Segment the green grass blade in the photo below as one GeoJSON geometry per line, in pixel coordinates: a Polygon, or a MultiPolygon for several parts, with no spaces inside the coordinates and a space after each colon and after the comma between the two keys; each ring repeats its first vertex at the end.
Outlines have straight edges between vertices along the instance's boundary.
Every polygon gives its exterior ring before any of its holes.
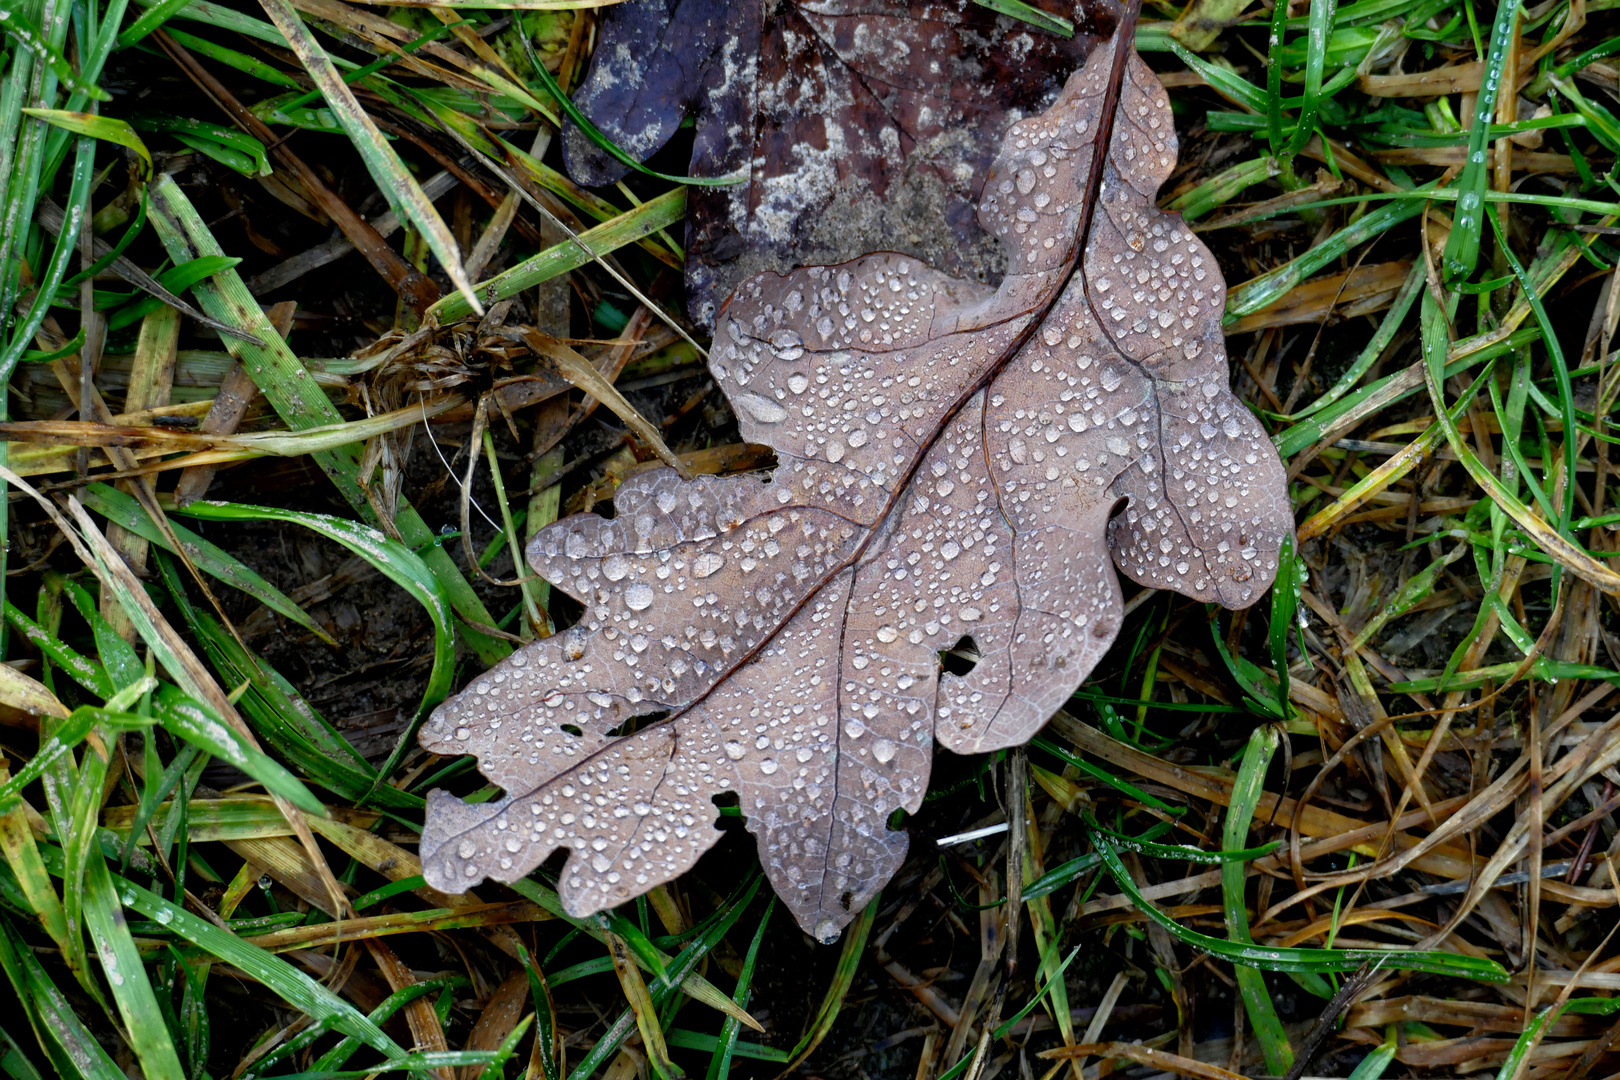
{"type": "Polygon", "coordinates": [[[434,661],[417,716],[424,716],[448,694],[454,671],[454,638],[449,601],[443,585],[422,559],[405,545],[368,526],[327,515],[229,502],[199,501],[175,512],[212,521],[273,521],[300,525],[348,548],[409,593],[426,609],[434,627],[434,661]]]}
{"type": "Polygon", "coordinates": [[[260,783],[271,793],[316,816],[326,816],[327,810],[300,780],[260,750],[249,744],[245,738],[204,704],[165,686],[154,699],[156,719],[166,730],[220,760],[236,767],[260,783]]]}
{"type": "MultiPolygon", "coordinates": [[[[685,189],[676,189],[660,196],[541,252],[478,285],[478,292],[488,304],[512,297],[545,281],[588,264],[597,256],[605,255],[668,227],[684,218],[687,202],[685,189]]],[[[472,309],[459,294],[443,298],[430,308],[425,317],[444,325],[470,315],[472,309]]]]}
{"type": "Polygon", "coordinates": [[[51,980],[29,946],[5,920],[0,920],[0,968],[4,969],[28,1017],[41,1046],[59,1076],[65,1080],[127,1080],[126,1076],[79,1019],[73,1006],[51,980]]]}
{"type": "Polygon", "coordinates": [[[21,111],[25,114],[37,118],[69,132],[113,143],[134,150],[145,164],[147,177],[151,174],[153,162],[149,151],[131,126],[123,120],[90,113],[54,109],[28,108],[21,111]]]}
{"type": "MultiPolygon", "coordinates": [[[[1248,742],[1234,785],[1222,832],[1223,847],[1238,848],[1245,843],[1262,790],[1266,770],[1280,742],[1278,729],[1269,723],[1254,730],[1248,742]]],[[[1286,1075],[1294,1064],[1293,1052],[1260,970],[1239,964],[1234,970],[1240,994],[1266,1061],[1267,1071],[1274,1075],[1286,1075]]],[[[1252,944],[1245,900],[1246,868],[1242,862],[1228,862],[1221,869],[1223,902],[1229,939],[1245,944],[1252,944]]]]}
{"type": "MultiPolygon", "coordinates": [[[[750,987],[759,951],[776,904],[774,895],[769,900],[742,963],[732,999],[739,1008],[746,1010],[751,993],[750,987]]],[[[706,1075],[706,1080],[728,1080],[732,1059],[736,1051],[742,1024],[734,1017],[729,1016],[724,1020],[706,1075]]],[[[787,1054],[781,1060],[788,1060],[787,1054]]]]}
{"type": "Polygon", "coordinates": [[[1495,961],[1450,953],[1397,949],[1312,949],[1242,944],[1205,935],[1181,926],[1144,897],[1111,841],[1101,835],[1093,838],[1105,867],[1134,907],[1181,942],[1231,962],[1271,971],[1328,973],[1354,971],[1367,961],[1380,961],[1390,969],[1413,970],[1500,983],[1508,982],[1508,973],[1495,961]]]}
{"type": "Polygon", "coordinates": [[[131,936],[109,873],[99,849],[90,851],[85,874],[85,909],[86,923],[130,1042],[147,1080],[187,1080],[140,955],[131,936]]]}
{"type": "Polygon", "coordinates": [[[1288,157],[1298,154],[1316,131],[1318,113],[1323,93],[1323,73],[1336,10],[1336,0],[1312,0],[1309,6],[1309,19],[1307,31],[1305,77],[1301,109],[1293,134],[1289,140],[1286,151],[1288,157]]]}
{"type": "Polygon", "coordinates": [[[288,0],[261,0],[261,5],[316,84],[394,212],[417,228],[470,308],[479,315],[484,312],[464,268],[457,243],[450,230],[407,167],[396,154],[288,0]]]}
{"type": "MultiPolygon", "coordinates": [[[[170,526],[194,564],[206,573],[248,594],[329,644],[335,644],[325,632],[302,608],[258,574],[219,547],[176,522],[170,526]]],[[[170,546],[167,536],[157,526],[136,499],[105,484],[91,483],[84,490],[84,504],[118,525],[167,550],[170,546]]]]}
{"type": "Polygon", "coordinates": [[[1504,76],[1504,65],[1518,15],[1519,5],[1515,0],[1504,0],[1497,7],[1485,68],[1477,97],[1474,121],[1469,138],[1466,162],[1456,184],[1458,195],[1457,213],[1442,256],[1444,274],[1448,280],[1461,279],[1472,273],[1477,262],[1482,236],[1483,197],[1487,184],[1490,168],[1487,146],[1490,126],[1495,117],[1497,96],[1505,76],[1509,84],[1508,93],[1517,92],[1511,84],[1516,76],[1511,73],[1504,76]]]}
{"type": "Polygon", "coordinates": [[[213,957],[237,967],[299,1011],[309,1015],[315,1022],[356,1038],[391,1060],[403,1059],[407,1054],[374,1023],[319,983],[272,954],[249,943],[132,882],[115,876],[114,883],[124,905],[159,923],[213,957]]]}
{"type": "Polygon", "coordinates": [[[19,7],[10,5],[0,9],[0,32],[12,37],[20,45],[42,59],[64,87],[98,101],[110,101],[112,96],[89,81],[83,80],[72,64],[41,30],[19,7]]]}

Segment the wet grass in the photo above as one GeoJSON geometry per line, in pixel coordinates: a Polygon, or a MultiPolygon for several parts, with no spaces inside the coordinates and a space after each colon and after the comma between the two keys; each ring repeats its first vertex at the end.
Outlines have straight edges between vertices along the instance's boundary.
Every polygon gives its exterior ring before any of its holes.
{"type": "Polygon", "coordinates": [[[677,162],[597,193],[573,185],[548,142],[590,55],[593,9],[392,9],[268,1],[262,11],[187,0],[21,0],[0,16],[0,370],[5,371],[5,640],[0,676],[0,960],[12,1000],[0,1021],[0,1070],[13,1077],[363,1076],[391,1070],[440,1077],[816,1076],[932,1080],[1173,1075],[1606,1077],[1620,1072],[1616,953],[1620,544],[1608,450],[1615,433],[1620,29],[1605,0],[1493,6],[1468,0],[1383,0],[1248,7],[1225,0],[1147,5],[1137,44],[1171,90],[1183,151],[1160,203],[1185,214],[1223,264],[1234,383],[1283,453],[1299,529],[1269,601],[1235,614],[1139,590],[1113,652],[1031,747],[975,760],[940,756],[904,871],[832,947],[814,946],[775,908],[735,808],[721,808],[727,837],[692,873],[601,919],[564,914],[546,868],[518,886],[452,897],[426,887],[414,852],[429,788],[493,797],[468,763],[424,754],[414,726],[468,675],[572,620],[571,604],[514,567],[511,552],[548,522],[610,501],[625,476],[668,461],[697,474],[768,465],[737,436],[678,306],[686,193],[677,162]],[[544,373],[496,332],[509,323],[561,338],[544,373]]]}

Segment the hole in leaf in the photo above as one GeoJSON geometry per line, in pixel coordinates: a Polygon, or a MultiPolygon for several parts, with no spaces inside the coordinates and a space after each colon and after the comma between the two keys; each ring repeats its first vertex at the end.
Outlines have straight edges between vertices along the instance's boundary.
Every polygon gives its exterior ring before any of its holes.
{"type": "Polygon", "coordinates": [[[853,900],[853,891],[844,891],[840,897],[840,904],[844,911],[849,911],[853,900]]]}
{"type": "Polygon", "coordinates": [[[661,710],[633,716],[608,733],[612,737],[621,737],[630,735],[652,724],[664,719],[670,715],[670,710],[661,710]]]}
{"type": "Polygon", "coordinates": [[[973,671],[982,656],[973,637],[964,634],[954,645],[938,654],[943,671],[961,677],[973,671]]]}
{"type": "Polygon", "coordinates": [[[560,729],[571,735],[578,737],[583,737],[584,732],[579,726],[571,724],[563,724],[560,729]]]}

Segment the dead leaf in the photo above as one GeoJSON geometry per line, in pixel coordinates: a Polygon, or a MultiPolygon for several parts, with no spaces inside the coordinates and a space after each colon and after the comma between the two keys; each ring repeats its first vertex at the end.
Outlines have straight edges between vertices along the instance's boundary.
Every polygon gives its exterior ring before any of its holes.
{"type": "MultiPolygon", "coordinates": [[[[630,0],[608,10],[589,73],[574,100],[603,133],[641,161],[662,148],[688,116],[697,119],[690,174],[710,178],[747,173],[745,184],[690,189],[687,271],[688,308],[697,324],[711,328],[718,302],[753,273],[842,261],[877,249],[907,253],[947,273],[995,283],[1006,269],[1000,246],[978,226],[973,213],[1000,136],[1010,122],[1046,107],[1074,67],[1115,27],[1115,0],[1066,0],[1054,6],[1078,26],[1072,40],[1056,37],[966,0],[909,0],[890,9],[844,0],[763,4],[756,0],[630,0]]],[[[576,181],[593,187],[618,180],[627,170],[570,123],[564,137],[565,162],[576,181]]]]}
{"type": "Polygon", "coordinates": [[[722,308],[710,369],[738,415],[744,439],[775,448],[774,474],[681,480],[668,468],[632,476],[616,493],[614,519],[581,514],[544,528],[527,549],[532,568],[586,605],[576,626],[519,651],[440,708],[423,728],[421,743],[438,754],[473,753],[503,799],[472,806],[440,790],[430,794],[421,848],[426,880],[446,892],[525,875],[560,846],[572,850],[557,886],[566,909],[580,915],[612,907],[684,872],[719,836],[712,797],[735,792],[773,885],[807,931],[830,941],[902,864],[908,837],[888,826],[895,809],[917,810],[926,789],[934,742],[962,754],[1022,744],[1066,701],[1114,640],[1124,612],[1111,561],[1138,582],[1241,608],[1268,588],[1282,536],[1292,528],[1282,466],[1259,424],[1230,391],[1220,322],[1226,289],[1212,256],[1177,217],[1157,210],[1153,197],[1177,160],[1167,95],[1138,57],[1114,71],[1112,46],[1100,48],[1048,111],[1012,125],[988,178],[979,221],[1005,244],[1011,269],[998,288],[956,279],[893,252],[751,279],[722,308]],[[981,658],[968,674],[941,673],[938,655],[968,637],[981,658]],[[1113,126],[1112,147],[1099,185],[1088,167],[1113,126]],[[1121,75],[1116,124],[1099,120],[1121,75]],[[1083,275],[1074,263],[1089,230],[1083,275]]]}

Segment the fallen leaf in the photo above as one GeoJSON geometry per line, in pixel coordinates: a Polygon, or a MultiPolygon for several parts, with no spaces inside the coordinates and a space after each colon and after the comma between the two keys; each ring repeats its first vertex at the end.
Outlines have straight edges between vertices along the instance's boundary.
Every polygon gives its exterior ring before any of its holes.
{"type": "MultiPolygon", "coordinates": [[[[907,253],[947,273],[995,283],[1006,268],[1000,247],[975,221],[974,210],[1000,136],[1009,123],[1045,107],[1096,43],[1112,33],[1117,5],[1111,0],[1064,0],[1078,28],[1073,39],[1057,37],[966,0],[910,0],[887,8],[843,0],[803,0],[767,5],[755,0],[628,0],[607,12],[592,65],[574,101],[602,132],[640,161],[660,150],[689,116],[697,122],[689,175],[708,178],[744,174],[747,182],[727,187],[690,189],[687,265],[688,308],[697,324],[710,329],[719,301],[755,272],[842,261],[877,249],[907,253]]],[[[566,165],[577,182],[595,187],[621,178],[627,169],[570,124],[563,139],[566,165]]]]}
{"type": "Polygon", "coordinates": [[[735,793],[772,884],[806,930],[830,941],[902,864],[908,836],[888,826],[894,810],[917,811],[927,786],[933,745],[975,754],[1026,742],[1070,696],[1114,640],[1124,614],[1115,566],[1138,582],[1241,608],[1266,591],[1291,521],[1282,466],[1262,427],[1231,392],[1220,324],[1226,288],[1212,256],[1177,216],[1158,211],[1153,197],[1177,160],[1167,95],[1135,54],[1116,73],[1109,45],[1099,48],[1047,112],[1012,125],[988,178],[979,221],[1007,247],[1009,271],[998,288],[953,278],[893,252],[751,279],[722,307],[710,368],[737,413],[744,439],[775,448],[774,474],[681,480],[668,468],[633,476],[617,492],[613,519],[583,514],[544,528],[527,549],[532,568],[586,605],[576,626],[515,653],[438,710],[421,731],[422,745],[439,754],[472,753],[504,798],[473,806],[439,790],[430,794],[420,850],[428,883],[447,892],[526,875],[560,846],[572,851],[557,883],[564,907],[579,916],[614,906],[684,872],[719,836],[713,797],[735,793]],[[981,660],[963,676],[942,671],[938,655],[969,638],[981,660]],[[1103,178],[1093,183],[1089,164],[1114,129],[1103,178]],[[1100,123],[1109,94],[1118,92],[1115,124],[1100,123]]]}

